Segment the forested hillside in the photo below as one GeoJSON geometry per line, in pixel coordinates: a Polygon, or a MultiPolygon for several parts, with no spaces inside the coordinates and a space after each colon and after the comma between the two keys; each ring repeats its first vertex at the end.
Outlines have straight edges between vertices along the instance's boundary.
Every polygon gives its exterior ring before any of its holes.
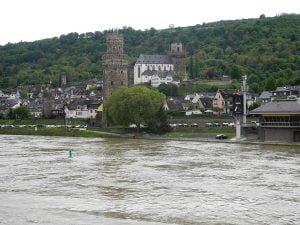
{"type": "MultiPolygon", "coordinates": [[[[300,84],[300,15],[283,15],[267,19],[263,14],[260,18],[243,20],[223,21],[181,28],[173,28],[162,30],[151,29],[143,31],[125,27],[120,32],[124,34],[126,52],[130,57],[132,65],[140,54],[164,54],[168,52],[172,42],[182,42],[186,48],[187,56],[187,70],[191,79],[208,79],[217,78],[224,74],[229,75],[238,81],[244,73],[248,75],[250,87],[256,92],[266,89],[271,90],[276,86],[300,84]]],[[[101,63],[101,56],[106,51],[105,32],[96,31],[83,34],[72,33],[58,37],[31,42],[22,42],[15,44],[8,44],[0,47],[0,88],[15,87],[21,85],[49,83],[57,85],[60,72],[67,72],[68,81],[78,81],[96,77],[100,79],[102,74],[101,63]]]]}

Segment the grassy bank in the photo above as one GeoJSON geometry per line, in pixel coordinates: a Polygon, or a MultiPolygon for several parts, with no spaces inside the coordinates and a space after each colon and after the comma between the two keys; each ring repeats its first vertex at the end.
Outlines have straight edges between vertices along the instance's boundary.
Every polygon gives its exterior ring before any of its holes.
{"type": "MultiPolygon", "coordinates": [[[[40,124],[49,125],[64,125],[65,121],[64,119],[49,119],[35,118],[37,119],[33,119],[15,120],[1,119],[0,121],[0,125],[36,125],[40,124]]],[[[68,120],[68,125],[86,125],[87,123],[87,121],[85,120],[79,119],[73,120],[68,120]]]]}
{"type": "Polygon", "coordinates": [[[104,138],[107,137],[118,137],[121,136],[116,134],[105,132],[95,132],[87,130],[72,129],[52,128],[41,128],[36,130],[32,128],[21,128],[23,129],[17,128],[10,128],[8,129],[0,129],[0,134],[13,135],[25,135],[46,136],[55,136],[76,137],[93,137],[91,138],[100,137],[104,138]]]}

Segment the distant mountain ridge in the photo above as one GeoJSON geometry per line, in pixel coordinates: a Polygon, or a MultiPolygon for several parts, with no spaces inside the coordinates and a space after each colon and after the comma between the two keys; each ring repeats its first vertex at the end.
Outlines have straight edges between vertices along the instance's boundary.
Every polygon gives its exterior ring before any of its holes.
{"type": "MultiPolygon", "coordinates": [[[[161,30],[150,29],[143,31],[125,27],[118,31],[124,34],[125,44],[125,52],[129,55],[132,65],[140,54],[165,54],[169,51],[171,42],[182,42],[187,52],[187,70],[191,79],[202,79],[217,78],[224,74],[229,75],[233,78],[239,80],[243,74],[247,74],[250,87],[256,92],[263,90],[272,90],[276,86],[300,84],[300,15],[293,14],[267,18],[263,15],[257,19],[250,19],[226,21],[222,21],[187,27],[178,27],[161,30]]],[[[58,85],[58,78],[61,72],[67,72],[68,81],[78,81],[96,77],[102,79],[101,57],[106,50],[105,32],[96,31],[82,34],[71,33],[58,37],[31,42],[22,42],[0,46],[0,88],[15,87],[20,85],[52,83],[54,86],[58,85]]]]}

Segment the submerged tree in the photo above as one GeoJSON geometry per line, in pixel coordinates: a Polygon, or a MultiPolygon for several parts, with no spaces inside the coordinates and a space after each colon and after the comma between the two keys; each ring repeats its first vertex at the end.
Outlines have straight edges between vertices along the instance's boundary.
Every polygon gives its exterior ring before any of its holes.
{"type": "Polygon", "coordinates": [[[168,116],[166,112],[163,107],[162,105],[159,110],[155,115],[148,125],[149,130],[154,133],[160,134],[165,133],[171,131],[171,128],[168,122],[168,116]]]}
{"type": "Polygon", "coordinates": [[[120,125],[127,126],[134,123],[137,127],[138,133],[142,124],[149,126],[155,116],[164,102],[165,96],[161,93],[155,90],[152,90],[146,87],[142,86],[137,86],[130,88],[121,88],[112,94],[112,95],[108,101],[107,107],[107,111],[108,119],[110,119],[116,124],[120,125]]]}

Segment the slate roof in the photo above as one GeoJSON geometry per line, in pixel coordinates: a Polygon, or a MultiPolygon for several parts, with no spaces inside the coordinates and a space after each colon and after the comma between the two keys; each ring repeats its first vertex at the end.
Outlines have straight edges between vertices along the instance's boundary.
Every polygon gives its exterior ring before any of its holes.
{"type": "Polygon", "coordinates": [[[224,98],[229,97],[231,97],[238,92],[237,90],[233,89],[227,89],[225,90],[221,89],[219,90],[222,95],[224,98]]]}
{"type": "Polygon", "coordinates": [[[259,99],[270,99],[272,97],[272,93],[267,91],[263,91],[259,97],[259,99]]]}
{"type": "Polygon", "coordinates": [[[41,101],[32,101],[28,103],[27,107],[29,108],[30,112],[42,112],[43,110],[43,105],[41,101]]]}
{"type": "Polygon", "coordinates": [[[176,110],[180,111],[184,110],[184,105],[188,103],[188,102],[184,100],[185,99],[181,97],[177,97],[175,98],[168,98],[167,101],[167,105],[170,111],[171,110],[176,110]]]}
{"type": "Polygon", "coordinates": [[[82,98],[77,99],[73,100],[70,104],[68,104],[67,108],[70,110],[76,110],[77,106],[87,106],[87,109],[97,109],[102,102],[103,101],[97,100],[90,100],[89,98],[89,100],[82,98]]]}
{"type": "Polygon", "coordinates": [[[139,56],[136,63],[139,64],[172,64],[172,62],[170,56],[166,55],[143,55],[143,54],[139,56]]]}
{"type": "Polygon", "coordinates": [[[211,97],[202,97],[200,98],[203,105],[206,109],[211,109],[213,106],[213,98],[211,97]]]}
{"type": "Polygon", "coordinates": [[[12,99],[7,99],[9,98],[3,99],[3,97],[0,101],[0,112],[3,112],[14,106],[18,104],[18,100],[12,99]]]}
{"type": "Polygon", "coordinates": [[[297,100],[285,100],[269,102],[249,112],[251,113],[248,114],[296,114],[300,115],[300,101],[299,99],[297,100]]]}
{"type": "Polygon", "coordinates": [[[157,75],[161,78],[165,78],[169,75],[171,76],[173,75],[173,71],[161,71],[151,70],[147,70],[143,72],[142,75],[151,76],[157,75]]]}
{"type": "Polygon", "coordinates": [[[293,90],[300,90],[300,85],[296,86],[293,86],[279,87],[276,88],[276,91],[280,91],[293,90]]]}
{"type": "Polygon", "coordinates": [[[223,90],[219,89],[219,91],[221,94],[225,102],[230,101],[234,100],[233,99],[234,94],[238,93],[238,91],[234,89],[229,89],[223,90]]]}

